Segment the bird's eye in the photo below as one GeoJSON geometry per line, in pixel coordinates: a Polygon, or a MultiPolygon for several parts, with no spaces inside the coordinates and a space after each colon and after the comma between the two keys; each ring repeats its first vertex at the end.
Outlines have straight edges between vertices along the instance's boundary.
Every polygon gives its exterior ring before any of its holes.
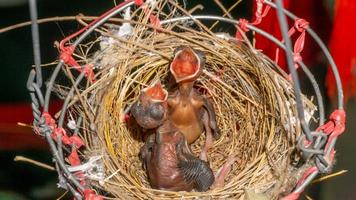
{"type": "Polygon", "coordinates": [[[150,116],[155,119],[159,120],[162,119],[164,113],[162,107],[160,106],[154,106],[154,108],[153,106],[151,110],[150,108],[150,116]]]}

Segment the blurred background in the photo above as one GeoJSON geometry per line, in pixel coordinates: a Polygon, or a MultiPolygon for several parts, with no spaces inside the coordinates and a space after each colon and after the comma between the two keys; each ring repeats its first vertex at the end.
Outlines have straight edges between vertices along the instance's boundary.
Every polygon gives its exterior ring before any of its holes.
{"type": "MultiPolygon", "coordinates": [[[[1,62],[0,94],[0,200],[57,199],[66,192],[56,187],[57,179],[56,172],[34,166],[30,164],[21,162],[14,162],[14,156],[21,155],[51,165],[52,161],[47,145],[43,138],[35,135],[30,127],[18,125],[18,122],[31,124],[33,119],[29,102],[29,96],[26,89],[26,81],[33,62],[32,51],[31,32],[29,26],[5,32],[1,31],[5,27],[29,20],[29,14],[27,0],[0,0],[0,58],[1,62]]],[[[355,22],[356,18],[356,2],[352,0],[284,0],[285,6],[291,11],[310,22],[310,26],[320,35],[322,39],[330,48],[341,74],[346,100],[347,125],[345,134],[338,140],[336,157],[337,163],[333,171],[348,170],[345,174],[312,185],[306,193],[313,199],[329,200],[338,199],[352,200],[356,199],[356,162],[354,154],[356,150],[356,135],[352,133],[356,126],[356,110],[356,43],[354,38],[356,34],[355,22]]],[[[104,1],[66,0],[57,1],[43,0],[38,0],[39,18],[59,16],[74,16],[80,13],[96,16],[111,8],[116,2],[111,0],[104,1]]],[[[332,112],[335,107],[335,85],[329,71],[324,56],[307,35],[305,47],[302,54],[303,60],[315,74],[323,93],[328,113],[332,112]]],[[[40,25],[42,63],[50,63],[58,59],[58,52],[54,43],[82,27],[75,21],[55,21],[40,25]]],[[[231,13],[235,18],[253,19],[253,6],[254,0],[242,0],[231,13]]],[[[259,26],[281,39],[274,12],[270,12],[259,26]]],[[[222,15],[222,13],[213,0],[206,1],[187,1],[188,8],[200,3],[206,8],[198,13],[222,15]]],[[[256,35],[256,47],[274,59],[275,46],[263,38],[256,35]]],[[[311,90],[307,80],[302,76],[302,86],[305,93],[310,94],[311,90]]],[[[218,27],[214,31],[235,33],[235,27],[218,27]]],[[[234,4],[237,0],[226,0],[222,2],[227,9],[234,4]]],[[[59,109],[60,101],[54,101],[50,108],[55,111],[59,109]]],[[[53,67],[44,67],[44,77],[48,77],[53,67]]],[[[284,59],[281,55],[279,63],[284,70],[286,68],[284,59]]],[[[70,199],[70,195],[65,195],[62,199],[70,199]]]]}

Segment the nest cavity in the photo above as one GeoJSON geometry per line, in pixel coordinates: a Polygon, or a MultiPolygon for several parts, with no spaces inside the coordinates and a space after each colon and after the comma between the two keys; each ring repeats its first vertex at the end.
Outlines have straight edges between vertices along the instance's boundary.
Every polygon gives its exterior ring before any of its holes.
{"type": "MultiPolygon", "coordinates": [[[[91,84],[87,82],[75,87],[75,94],[69,108],[70,117],[74,119],[83,118],[79,131],[81,136],[85,139],[86,147],[81,153],[82,159],[88,159],[93,156],[100,156],[97,169],[87,176],[91,185],[104,195],[121,199],[164,199],[173,198],[177,199],[206,198],[224,198],[245,199],[249,193],[263,194],[273,199],[282,193],[289,192],[295,185],[300,167],[295,167],[291,164],[299,159],[295,151],[295,144],[302,131],[296,117],[294,91],[284,72],[263,54],[252,47],[248,41],[238,41],[226,35],[222,36],[214,33],[200,21],[194,20],[176,22],[162,25],[162,28],[155,28],[149,21],[147,9],[162,20],[170,19],[176,16],[188,16],[188,12],[174,2],[160,1],[154,5],[146,8],[142,7],[132,12],[132,20],[126,21],[117,18],[118,24],[130,23],[133,27],[131,35],[118,36],[110,24],[104,25],[97,30],[101,37],[81,46],[81,51],[77,53],[84,63],[93,65],[96,73],[96,82],[91,84]],[[231,172],[225,180],[225,187],[203,192],[173,192],[156,190],[151,188],[138,156],[139,151],[144,142],[143,130],[135,124],[129,114],[129,106],[137,100],[141,90],[159,79],[168,87],[170,83],[169,65],[173,57],[174,49],[183,45],[202,50],[206,55],[206,62],[202,74],[195,84],[195,88],[204,96],[213,102],[221,134],[221,138],[214,142],[214,146],[208,152],[209,164],[215,173],[230,155],[237,157],[238,161],[233,164],[231,172]],[[168,6],[169,12],[164,12],[168,6]]],[[[201,138],[190,147],[198,157],[205,138],[203,133],[201,138]]],[[[315,107],[307,98],[303,97],[304,105],[310,113],[315,107]]],[[[65,96],[69,90],[62,85],[59,90],[61,96],[65,96]]],[[[66,69],[66,74],[72,76],[71,70],[66,69]]]]}

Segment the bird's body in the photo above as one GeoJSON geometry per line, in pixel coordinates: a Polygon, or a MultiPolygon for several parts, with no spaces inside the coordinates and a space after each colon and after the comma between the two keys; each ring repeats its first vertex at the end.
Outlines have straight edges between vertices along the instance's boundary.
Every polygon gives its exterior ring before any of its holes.
{"type": "Polygon", "coordinates": [[[157,131],[155,135],[151,135],[141,149],[140,156],[148,175],[151,187],[157,189],[173,191],[190,191],[194,189],[201,191],[207,191],[214,181],[214,175],[207,162],[206,162],[195,157],[190,150],[183,134],[178,131],[168,120],[157,131]]]}
{"type": "Polygon", "coordinates": [[[212,145],[213,136],[217,140],[220,136],[220,132],[217,126],[215,111],[210,101],[198,93],[193,87],[195,82],[202,73],[202,69],[205,64],[205,56],[203,52],[187,47],[180,47],[175,50],[173,61],[170,66],[170,71],[176,81],[178,88],[173,94],[169,95],[167,100],[168,106],[168,119],[177,127],[179,131],[183,133],[189,144],[190,144],[197,140],[204,130],[205,130],[207,137],[205,146],[200,157],[204,160],[207,160],[207,151],[212,145]]]}
{"type": "Polygon", "coordinates": [[[186,95],[182,95],[181,93],[177,91],[169,97],[168,104],[169,108],[169,115],[168,113],[169,118],[172,122],[183,134],[187,140],[188,144],[190,144],[197,140],[201,134],[204,130],[202,119],[202,114],[204,102],[201,98],[196,92],[192,90],[191,94],[186,95]]]}

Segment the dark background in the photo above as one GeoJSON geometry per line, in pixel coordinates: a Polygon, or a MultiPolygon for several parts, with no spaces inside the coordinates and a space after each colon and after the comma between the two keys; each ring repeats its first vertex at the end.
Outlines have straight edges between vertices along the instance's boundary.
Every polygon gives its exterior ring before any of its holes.
{"type": "MultiPolygon", "coordinates": [[[[33,145],[16,147],[0,147],[0,200],[13,199],[55,199],[65,192],[56,188],[57,178],[56,173],[27,164],[13,161],[15,155],[22,155],[46,163],[51,163],[51,157],[45,143],[38,137],[32,137],[39,141],[33,145]]],[[[19,107],[28,107],[29,97],[25,85],[33,60],[30,26],[0,34],[0,87],[0,106],[11,108],[4,112],[0,113],[1,117],[0,125],[6,122],[16,122],[17,117],[19,121],[31,124],[31,118],[23,117],[29,115],[21,112],[12,113],[12,108],[19,107]],[[13,120],[7,119],[7,116],[16,116],[13,120]]],[[[339,151],[338,162],[335,171],[342,169],[351,170],[347,174],[329,180],[322,184],[313,185],[309,194],[314,199],[337,199],[356,199],[354,176],[355,163],[352,157],[352,152],[355,152],[355,137],[347,133],[339,142],[337,147],[339,151]]],[[[64,0],[58,1],[42,0],[38,2],[39,18],[58,16],[72,16],[82,13],[86,15],[99,15],[113,6],[113,1],[106,1],[64,0]]],[[[40,24],[40,30],[42,63],[49,63],[57,59],[57,50],[54,46],[54,41],[58,41],[81,27],[76,21],[54,22],[40,24]]],[[[0,0],[0,28],[29,20],[29,13],[26,1],[12,6],[6,5],[6,1],[0,0]]],[[[250,19],[252,1],[243,1],[233,12],[234,17],[242,16],[250,19]]],[[[27,130],[27,135],[10,139],[0,128],[0,140],[7,141],[16,141],[20,143],[30,142],[31,132],[27,130]]],[[[212,13],[221,15],[218,8],[210,1],[190,1],[196,3],[203,3],[205,7],[204,13],[212,13]]],[[[318,66],[315,70],[322,87],[325,74],[325,66],[318,66]]],[[[350,121],[356,112],[355,103],[351,101],[347,108],[350,121]]],[[[230,28],[220,27],[216,31],[235,31],[230,28]]],[[[45,68],[44,77],[48,77],[51,68],[45,68]]],[[[229,7],[234,1],[223,1],[225,6],[229,7]]],[[[346,127],[351,131],[353,125],[346,127]]],[[[303,88],[309,88],[305,84],[303,88]]]]}

